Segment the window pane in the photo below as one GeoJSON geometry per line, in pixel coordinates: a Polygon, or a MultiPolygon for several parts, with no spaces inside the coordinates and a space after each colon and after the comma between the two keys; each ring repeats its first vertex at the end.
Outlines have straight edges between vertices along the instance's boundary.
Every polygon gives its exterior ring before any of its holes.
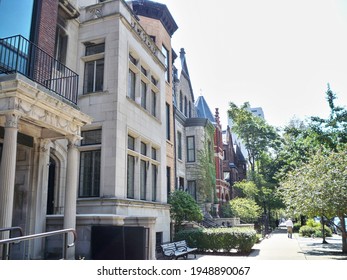
{"type": "Polygon", "coordinates": [[[100,176],[101,154],[101,150],[91,151],[81,152],[80,156],[80,171],[79,194],[80,197],[92,197],[99,196],[100,186],[100,176]]]}
{"type": "Polygon", "coordinates": [[[157,166],[152,164],[152,201],[156,201],[157,193],[157,166]]]}
{"type": "Polygon", "coordinates": [[[182,157],[182,136],[181,132],[179,132],[177,133],[178,151],[178,159],[180,159],[181,161],[182,157]]]}
{"type": "Polygon", "coordinates": [[[153,91],[151,91],[152,101],[151,109],[151,113],[155,118],[156,116],[156,106],[157,100],[156,102],[157,97],[155,92],[153,91]]]}
{"type": "Polygon", "coordinates": [[[101,144],[101,137],[102,133],[101,129],[97,130],[83,131],[82,130],[81,135],[84,138],[81,140],[81,144],[82,146],[87,145],[97,144],[101,144]]]}
{"type": "Polygon", "coordinates": [[[145,82],[141,81],[141,106],[145,109],[147,109],[147,84],[145,82]]]}
{"type": "Polygon", "coordinates": [[[146,156],[147,154],[147,145],[143,142],[141,142],[141,154],[146,156]]]}
{"type": "Polygon", "coordinates": [[[95,54],[104,52],[105,50],[105,43],[100,43],[102,44],[98,44],[87,46],[86,47],[86,54],[85,54],[86,56],[95,54]]]}
{"type": "Polygon", "coordinates": [[[187,160],[188,162],[192,162],[195,161],[195,143],[194,136],[191,136],[187,137],[187,160]]]}
{"type": "Polygon", "coordinates": [[[135,159],[133,156],[129,155],[128,154],[127,161],[127,197],[130,198],[134,198],[134,175],[135,159]]]}
{"type": "Polygon", "coordinates": [[[90,61],[92,62],[86,62],[85,64],[84,81],[84,86],[83,91],[84,93],[93,92],[94,72],[94,61],[90,61]]]}
{"type": "Polygon", "coordinates": [[[146,196],[147,178],[147,170],[146,168],[147,162],[143,160],[141,160],[140,167],[140,199],[142,200],[146,200],[146,196]]]}
{"type": "Polygon", "coordinates": [[[170,105],[166,103],[166,139],[170,140],[170,105]]]}
{"type": "Polygon", "coordinates": [[[102,91],[103,89],[104,70],[104,59],[101,59],[96,61],[96,68],[95,83],[95,87],[94,91],[102,91]]]}
{"type": "Polygon", "coordinates": [[[157,150],[156,149],[152,147],[152,158],[153,160],[157,160],[157,150]]]}
{"type": "Polygon", "coordinates": [[[190,195],[196,200],[197,199],[196,194],[196,185],[195,181],[190,181],[186,182],[188,183],[188,190],[187,190],[190,195]]]}
{"type": "Polygon", "coordinates": [[[135,73],[131,70],[129,68],[128,85],[128,95],[131,99],[135,100],[135,87],[136,77],[135,73]]]}
{"type": "Polygon", "coordinates": [[[130,136],[128,136],[128,149],[135,150],[135,141],[134,137],[130,136]]]}

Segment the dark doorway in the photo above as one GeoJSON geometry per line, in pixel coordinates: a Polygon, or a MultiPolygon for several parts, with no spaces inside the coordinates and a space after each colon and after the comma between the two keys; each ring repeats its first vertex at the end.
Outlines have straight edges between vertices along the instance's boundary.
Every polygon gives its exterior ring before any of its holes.
{"type": "Polygon", "coordinates": [[[54,214],[54,201],[55,185],[55,181],[56,165],[56,161],[52,158],[50,158],[49,170],[48,179],[48,185],[47,204],[47,214],[54,214]]]}
{"type": "Polygon", "coordinates": [[[91,258],[94,260],[143,260],[148,259],[149,229],[142,227],[107,226],[92,226],[91,239],[91,258]]]}

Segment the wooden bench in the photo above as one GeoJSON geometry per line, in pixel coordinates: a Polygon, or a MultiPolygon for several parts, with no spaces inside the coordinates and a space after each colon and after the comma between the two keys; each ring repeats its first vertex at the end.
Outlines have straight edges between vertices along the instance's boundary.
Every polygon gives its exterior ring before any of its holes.
{"type": "Polygon", "coordinates": [[[181,240],[183,241],[179,241],[170,243],[161,244],[162,251],[165,258],[172,259],[177,259],[180,257],[187,259],[189,253],[193,253],[195,258],[196,258],[196,256],[195,252],[198,248],[190,248],[187,244],[185,240],[181,240]]]}

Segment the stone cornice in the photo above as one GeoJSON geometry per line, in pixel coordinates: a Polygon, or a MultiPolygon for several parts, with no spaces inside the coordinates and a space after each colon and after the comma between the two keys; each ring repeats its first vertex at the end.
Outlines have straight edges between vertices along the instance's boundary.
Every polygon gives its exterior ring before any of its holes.
{"type": "Polygon", "coordinates": [[[29,81],[23,76],[19,74],[14,74],[6,77],[6,80],[0,80],[0,114],[4,114],[12,112],[18,113],[21,117],[21,121],[27,121],[35,125],[57,132],[63,136],[70,135],[80,135],[81,127],[91,122],[91,117],[83,113],[79,110],[57,98],[35,83],[29,81]]]}

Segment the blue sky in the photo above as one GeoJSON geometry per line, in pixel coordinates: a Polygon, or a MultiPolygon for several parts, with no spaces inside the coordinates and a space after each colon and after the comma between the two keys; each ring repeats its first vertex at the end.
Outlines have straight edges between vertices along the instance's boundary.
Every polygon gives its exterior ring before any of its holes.
{"type": "Polygon", "coordinates": [[[172,38],[174,50],[178,53],[181,47],[185,48],[187,61],[195,96],[204,95],[213,113],[216,106],[220,109],[223,126],[227,124],[227,109],[230,101],[240,105],[247,101],[254,107],[262,107],[268,124],[283,128],[293,116],[302,119],[311,116],[328,117],[329,110],[325,97],[328,82],[337,96],[337,105],[345,106],[347,102],[347,0],[237,0],[202,1],[190,0],[156,0],[158,2],[166,4],[179,27],[172,38]]]}
{"type": "Polygon", "coordinates": [[[31,19],[31,13],[33,0],[0,0],[0,17],[1,21],[0,28],[0,38],[2,38],[20,34],[28,39],[29,35],[31,19]]]}

